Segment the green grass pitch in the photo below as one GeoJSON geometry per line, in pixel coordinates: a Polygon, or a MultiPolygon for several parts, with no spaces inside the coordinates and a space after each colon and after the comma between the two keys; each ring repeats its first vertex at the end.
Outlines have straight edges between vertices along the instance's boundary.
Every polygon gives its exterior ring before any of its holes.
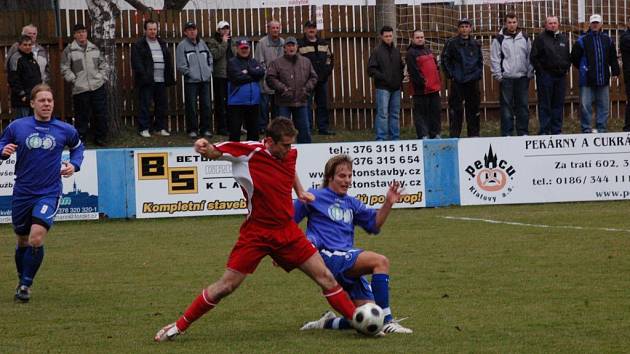
{"type": "Polygon", "coordinates": [[[395,317],[409,317],[403,324],[414,329],[413,335],[391,335],[376,339],[364,337],[353,331],[298,331],[304,321],[316,319],[328,307],[318,287],[297,270],[288,275],[265,259],[255,274],[247,279],[241,288],[195,324],[174,342],[156,344],[151,340],[158,329],[176,319],[202,288],[220,276],[233,243],[243,216],[150,220],[57,223],[46,241],[46,258],[35,282],[31,304],[14,304],[13,293],[16,282],[13,258],[14,239],[10,225],[0,226],[0,353],[184,353],[188,352],[345,353],[385,352],[410,353],[460,352],[583,353],[627,352],[630,347],[630,202],[613,202],[395,210],[378,237],[357,233],[358,246],[387,255],[391,264],[391,304],[395,317]],[[477,220],[452,219],[465,217],[522,223],[518,224],[493,224],[477,220]]]}

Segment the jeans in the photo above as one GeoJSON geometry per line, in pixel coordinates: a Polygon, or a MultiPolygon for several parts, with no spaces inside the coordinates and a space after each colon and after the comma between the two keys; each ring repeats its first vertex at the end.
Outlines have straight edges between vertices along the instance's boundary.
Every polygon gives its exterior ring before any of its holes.
{"type": "Polygon", "coordinates": [[[400,136],[399,118],[400,114],[400,90],[392,91],[384,89],[376,89],[376,101],[377,115],[375,124],[376,136],[376,141],[391,140],[399,140],[400,136]]]}
{"type": "Polygon", "coordinates": [[[460,83],[451,80],[451,90],[448,97],[448,113],[449,133],[452,138],[459,138],[462,132],[462,128],[464,121],[464,105],[466,108],[466,131],[469,137],[479,136],[480,127],[479,118],[479,105],[481,102],[479,91],[479,80],[460,83]]]}
{"type": "Polygon", "coordinates": [[[539,133],[540,135],[560,134],[562,129],[564,104],[566,85],[566,75],[560,76],[553,76],[545,72],[541,72],[536,74],[539,117],[540,126],[539,133]]]}
{"type": "Polygon", "coordinates": [[[310,125],[313,121],[313,115],[312,104],[314,99],[316,106],[316,114],[318,130],[321,134],[329,131],[329,115],[327,103],[328,97],[328,82],[327,80],[323,82],[318,82],[314,90],[313,94],[309,96],[308,101],[308,118],[309,128],[310,130],[310,125]]]}
{"type": "Polygon", "coordinates": [[[33,111],[32,110],[30,107],[13,107],[13,110],[15,114],[14,118],[16,119],[33,115],[33,111]]]}
{"type": "Polygon", "coordinates": [[[73,96],[75,123],[76,128],[80,136],[81,140],[86,141],[89,127],[97,142],[102,142],[106,139],[108,131],[108,118],[107,93],[104,85],[93,91],[84,92],[73,96]]]}
{"type": "Polygon", "coordinates": [[[184,87],[185,101],[186,131],[189,133],[198,131],[202,134],[208,131],[212,132],[211,119],[210,121],[211,110],[209,82],[201,82],[197,83],[185,83],[184,87]],[[197,98],[199,98],[200,115],[198,124],[197,113],[197,98]]]}
{"type": "Polygon", "coordinates": [[[596,127],[599,132],[607,132],[607,124],[609,113],[609,86],[594,87],[582,86],[580,89],[581,123],[581,129],[582,133],[591,133],[592,108],[592,104],[594,100],[597,111],[596,120],[596,127]]]}
{"type": "Polygon", "coordinates": [[[435,92],[429,94],[413,96],[413,115],[417,138],[421,139],[429,137],[433,139],[439,136],[441,128],[441,104],[439,92],[435,92]]]}
{"type": "Polygon", "coordinates": [[[168,103],[167,93],[165,83],[154,83],[150,85],[146,85],[139,88],[139,104],[138,127],[138,131],[150,130],[151,128],[155,131],[159,131],[166,128],[166,115],[168,103]],[[154,105],[155,124],[151,127],[152,116],[149,111],[152,101],[154,105]]]}
{"type": "Polygon", "coordinates": [[[259,114],[258,125],[260,132],[265,131],[269,121],[269,114],[271,109],[271,114],[272,118],[278,117],[278,108],[275,104],[274,94],[266,94],[262,93],[260,98],[259,109],[259,114]]]}
{"type": "Polygon", "coordinates": [[[528,126],[529,120],[528,95],[529,85],[529,78],[524,77],[520,78],[504,78],[500,83],[500,100],[501,122],[501,136],[512,136],[514,132],[514,119],[516,122],[516,132],[518,136],[527,135],[529,134],[528,126]]]}
{"type": "Polygon", "coordinates": [[[213,77],[214,117],[217,131],[222,133],[228,130],[228,125],[227,121],[228,117],[227,110],[227,88],[228,80],[225,78],[213,77]]]}
{"type": "Polygon", "coordinates": [[[241,127],[244,126],[247,131],[247,141],[259,141],[259,132],[257,124],[259,105],[229,105],[228,108],[229,119],[228,117],[229,129],[229,141],[240,141],[241,127]]]}
{"type": "Polygon", "coordinates": [[[296,107],[278,106],[278,115],[283,117],[292,118],[294,124],[298,131],[297,142],[298,144],[307,143],[311,143],[311,138],[310,131],[308,128],[308,117],[307,106],[296,107]]]}

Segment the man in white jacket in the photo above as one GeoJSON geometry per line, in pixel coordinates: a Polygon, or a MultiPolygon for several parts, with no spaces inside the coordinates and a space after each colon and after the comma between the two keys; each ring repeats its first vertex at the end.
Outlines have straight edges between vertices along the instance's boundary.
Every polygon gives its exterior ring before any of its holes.
{"type": "Polygon", "coordinates": [[[530,62],[531,42],[527,35],[518,26],[516,14],[510,13],[505,16],[505,26],[492,41],[491,48],[491,67],[492,75],[500,84],[501,136],[511,136],[514,132],[514,120],[516,120],[516,133],[520,136],[529,134],[528,127],[529,120],[528,97],[529,83],[533,75],[533,68],[530,62]]]}

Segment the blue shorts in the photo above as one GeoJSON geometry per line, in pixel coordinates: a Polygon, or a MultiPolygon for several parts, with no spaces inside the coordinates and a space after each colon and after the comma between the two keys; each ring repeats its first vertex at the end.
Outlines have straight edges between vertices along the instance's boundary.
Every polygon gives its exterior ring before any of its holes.
{"type": "Polygon", "coordinates": [[[22,236],[29,235],[32,224],[40,225],[44,227],[48,230],[52,227],[59,204],[60,199],[59,196],[38,196],[34,197],[30,196],[14,196],[12,202],[12,223],[16,234],[22,236]]]}
{"type": "Polygon", "coordinates": [[[329,271],[330,270],[337,281],[349,295],[352,300],[369,300],[374,301],[374,298],[371,287],[365,276],[357,277],[347,277],[344,273],[352,268],[358,259],[359,254],[363,252],[363,250],[357,249],[352,249],[348,251],[331,251],[323,249],[319,251],[329,271]]]}

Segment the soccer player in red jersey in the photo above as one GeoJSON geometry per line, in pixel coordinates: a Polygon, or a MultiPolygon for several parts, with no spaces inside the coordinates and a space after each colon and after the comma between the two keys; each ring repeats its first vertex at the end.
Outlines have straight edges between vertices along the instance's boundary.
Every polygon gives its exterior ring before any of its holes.
{"type": "Polygon", "coordinates": [[[350,320],[355,310],[355,306],[327,268],[320,255],[293,220],[292,187],[301,201],[313,200],[312,194],[305,192],[295,172],[298,151],[292,147],[297,132],[291,120],[284,118],[276,118],[269,123],[266,138],[261,142],[227,142],[213,145],[204,139],[196,140],[194,147],[199,154],[208,158],[226,160],[231,162],[234,177],[240,185],[248,204],[248,214],[240,229],[240,235],[228,259],[227,268],[220,279],[202,291],[177,321],[162,328],[154,337],[155,341],[173,340],[187,329],[191,324],[217,305],[221,299],[231,294],[243,282],[247,275],[253,273],[264,256],[270,255],[274,261],[286,271],[298,268],[315,281],[323,290],[323,294],[334,309],[350,320]]]}

